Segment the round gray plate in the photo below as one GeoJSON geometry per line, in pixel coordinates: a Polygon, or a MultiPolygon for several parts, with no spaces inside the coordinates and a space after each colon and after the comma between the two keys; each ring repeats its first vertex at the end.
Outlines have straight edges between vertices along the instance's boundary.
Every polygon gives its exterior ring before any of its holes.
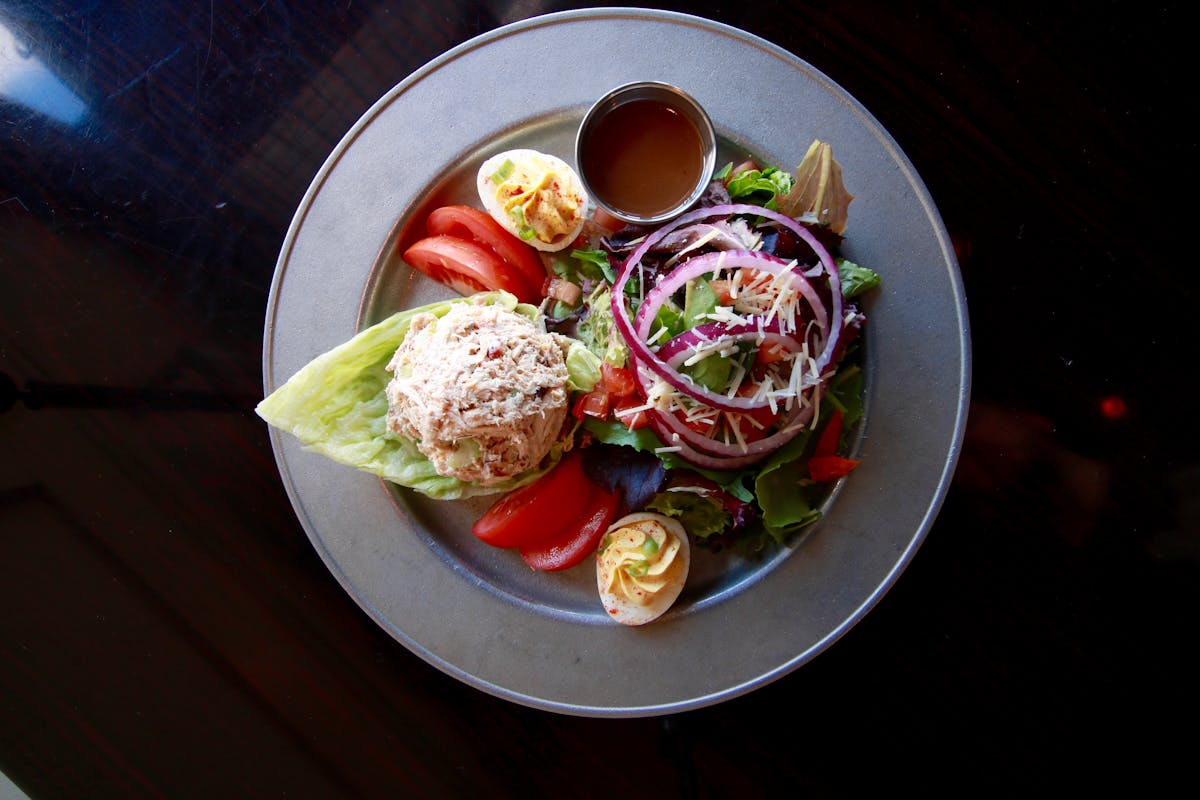
{"type": "Polygon", "coordinates": [[[269,393],[308,361],[395,310],[451,296],[449,291],[405,267],[395,252],[422,235],[425,212],[448,201],[477,204],[472,179],[481,160],[502,149],[532,146],[572,161],[574,129],[592,101],[623,82],[657,80],[677,84],[705,105],[718,130],[725,161],[753,154],[768,163],[792,169],[815,137],[832,143],[853,200],[844,254],[882,273],[883,285],[867,303],[868,412],[856,445],[862,464],[825,505],[826,516],[793,547],[754,562],[699,552],[686,591],[671,612],[653,625],[628,629],[607,620],[596,595],[592,562],[561,573],[534,573],[513,553],[477,542],[468,529],[489,501],[432,502],[303,450],[293,438],[271,430],[279,468],[299,519],[332,574],[373,619],[414,653],[470,685],[515,702],[559,712],[597,716],[654,715],[708,705],[762,686],[811,659],[858,621],[896,580],[926,534],[940,506],[958,455],[970,390],[968,321],[958,268],[940,217],[921,180],[891,137],[858,102],[811,66],[768,42],[719,23],[679,14],[633,9],[598,9],[547,15],[500,28],[458,46],[409,76],[372,107],[337,146],[307,192],[288,232],[272,284],[264,336],[264,383],[269,393]],[[569,54],[576,68],[539,79],[528,74],[535,53],[569,54]]]}

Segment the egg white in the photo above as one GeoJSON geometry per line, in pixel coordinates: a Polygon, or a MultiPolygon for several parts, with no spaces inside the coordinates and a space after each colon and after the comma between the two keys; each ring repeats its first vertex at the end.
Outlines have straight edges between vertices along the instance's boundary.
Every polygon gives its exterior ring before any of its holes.
{"type": "Polygon", "coordinates": [[[625,527],[631,527],[642,521],[653,520],[663,525],[680,540],[680,548],[675,558],[680,560],[682,569],[676,581],[665,587],[652,598],[649,604],[641,606],[622,596],[608,592],[605,584],[598,554],[596,562],[597,583],[601,601],[610,618],[624,625],[639,626],[654,621],[664,614],[678,598],[686,582],[690,567],[690,544],[687,532],[678,521],[652,512],[638,512],[626,516],[610,525],[609,532],[625,527]]]}
{"type": "Polygon", "coordinates": [[[578,175],[566,162],[556,156],[529,149],[514,149],[497,154],[484,161],[477,174],[477,190],[485,211],[509,232],[520,237],[519,227],[503,209],[495,194],[495,186],[490,179],[507,159],[518,165],[533,158],[540,158],[549,162],[555,171],[567,185],[569,190],[581,199],[575,223],[569,231],[556,237],[549,244],[535,237],[525,241],[538,250],[549,252],[559,251],[570,245],[582,231],[587,216],[588,196],[578,175]]]}

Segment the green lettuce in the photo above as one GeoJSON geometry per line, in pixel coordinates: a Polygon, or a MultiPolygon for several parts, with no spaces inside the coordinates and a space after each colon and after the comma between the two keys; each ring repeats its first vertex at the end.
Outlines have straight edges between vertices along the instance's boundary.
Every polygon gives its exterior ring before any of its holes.
{"type": "Polygon", "coordinates": [[[835,262],[840,276],[842,293],[845,298],[852,298],[879,286],[881,282],[881,276],[873,270],[842,258],[836,258],[835,262]]]}
{"type": "Polygon", "coordinates": [[[625,367],[629,355],[628,348],[615,327],[608,285],[601,283],[587,299],[588,312],[577,326],[577,338],[593,353],[610,366],[625,367]]]}
{"type": "Polygon", "coordinates": [[[755,204],[771,209],[776,208],[776,197],[786,195],[793,189],[794,179],[791,174],[774,168],[768,168],[763,170],[743,170],[732,177],[728,182],[727,187],[733,202],[755,204]]]}
{"type": "Polygon", "coordinates": [[[568,372],[568,389],[577,392],[590,392],[601,379],[601,359],[579,340],[573,340],[570,346],[566,360],[568,372]]]}
{"type": "Polygon", "coordinates": [[[732,523],[732,518],[719,501],[709,497],[690,492],[667,491],[659,493],[647,505],[647,509],[677,519],[689,533],[701,539],[722,534],[732,523]]]}
{"type": "MultiPolygon", "coordinates": [[[[256,406],[256,413],[269,424],[295,436],[306,449],[437,499],[452,499],[505,492],[532,481],[557,461],[557,447],[542,470],[531,470],[497,484],[486,487],[437,474],[428,458],[408,439],[386,430],[387,401],[385,391],[391,375],[385,368],[406,335],[413,318],[422,312],[441,317],[467,298],[436,303],[395,314],[355,335],[352,339],[313,359],[256,406]]],[[[535,319],[538,311],[504,292],[481,295],[486,301],[535,319]]]]}
{"type": "Polygon", "coordinates": [[[755,493],[762,513],[763,526],[768,534],[780,544],[784,544],[791,535],[821,518],[817,507],[825,489],[808,481],[807,460],[803,458],[811,435],[811,429],[803,432],[770,456],[763,464],[754,478],[755,493]]]}

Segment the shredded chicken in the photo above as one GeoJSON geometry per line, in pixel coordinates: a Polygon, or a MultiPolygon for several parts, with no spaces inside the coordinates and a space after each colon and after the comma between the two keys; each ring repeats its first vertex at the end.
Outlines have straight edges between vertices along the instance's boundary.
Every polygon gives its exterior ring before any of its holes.
{"type": "Polygon", "coordinates": [[[493,305],[462,303],[440,318],[424,313],[413,318],[408,334],[387,367],[394,375],[388,386],[387,428],[414,441],[440,474],[484,485],[493,484],[536,466],[561,436],[568,404],[566,355],[570,342],[566,337],[544,332],[526,317],[493,305]]]}

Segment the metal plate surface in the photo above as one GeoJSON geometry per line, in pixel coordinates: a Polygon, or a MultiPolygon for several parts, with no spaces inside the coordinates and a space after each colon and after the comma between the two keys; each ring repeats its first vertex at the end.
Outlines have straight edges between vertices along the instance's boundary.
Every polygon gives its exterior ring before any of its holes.
{"type": "Polygon", "coordinates": [[[406,267],[395,253],[420,236],[426,211],[450,201],[476,204],[474,172],[487,156],[512,147],[534,147],[573,161],[574,132],[590,103],[617,85],[642,79],[676,83],[706,107],[720,136],[723,162],[752,154],[771,164],[793,168],[815,137],[831,142],[854,200],[843,253],[883,274],[883,286],[867,301],[867,414],[855,447],[863,463],[825,504],[825,517],[794,546],[753,561],[694,551],[693,575],[675,608],[654,625],[630,629],[611,623],[598,604],[591,561],[560,574],[534,573],[514,553],[484,546],[468,530],[489,500],[442,502],[429,500],[304,451],[292,437],[271,431],[280,472],[302,526],[336,579],[375,621],[421,658],[482,691],[532,707],[587,716],[648,716],[700,707],[734,697],[781,677],[815,656],[860,620],[895,581],[918,549],[941,504],[961,446],[970,389],[969,325],[959,272],[945,228],[922,181],[890,135],[854,98],[798,57],[743,31],[692,16],[635,9],[597,9],[542,16],[498,29],[456,47],[408,77],[372,107],[338,145],[312,183],[289,228],[272,283],[264,334],[264,385],[269,393],[310,360],[396,310],[453,295],[406,267]],[[567,52],[585,68],[536,86],[519,79],[534,52],[567,52]]]}

